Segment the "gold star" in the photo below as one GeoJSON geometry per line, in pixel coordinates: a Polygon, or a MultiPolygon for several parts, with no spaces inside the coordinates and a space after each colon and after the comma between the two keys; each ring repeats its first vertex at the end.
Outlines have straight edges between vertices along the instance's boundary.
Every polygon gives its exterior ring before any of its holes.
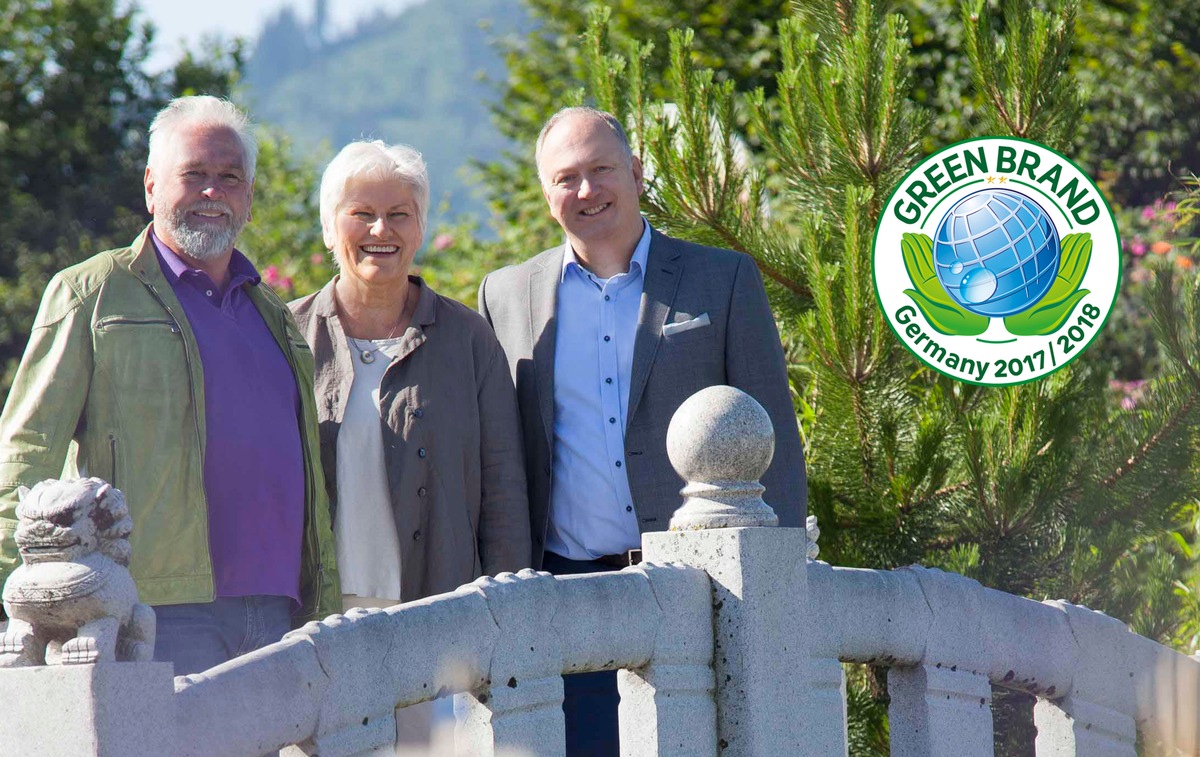
{"type": "Polygon", "coordinates": [[[999,178],[999,184],[1003,184],[1007,182],[1007,178],[1006,176],[1002,176],[1000,177],[999,178]]]}
{"type": "Polygon", "coordinates": [[[988,176],[987,179],[987,183],[989,184],[993,184],[996,178],[992,176],[988,176]]]}

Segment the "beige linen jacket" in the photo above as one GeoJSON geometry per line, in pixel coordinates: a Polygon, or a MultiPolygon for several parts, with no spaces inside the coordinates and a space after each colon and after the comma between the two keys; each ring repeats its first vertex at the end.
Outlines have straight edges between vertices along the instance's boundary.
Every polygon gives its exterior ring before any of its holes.
{"type": "MultiPolygon", "coordinates": [[[[393,515],[401,549],[401,595],[405,602],[452,590],[482,575],[518,570],[530,564],[529,516],[516,397],[505,354],[485,320],[464,305],[436,294],[417,276],[412,277],[420,292],[412,322],[404,334],[400,356],[391,362],[380,385],[381,426],[393,515]]],[[[321,290],[288,305],[315,356],[315,382],[321,453],[333,519],[336,523],[338,506],[336,476],[337,437],[354,374],[350,349],[336,310],[332,281],[321,290]]]]}

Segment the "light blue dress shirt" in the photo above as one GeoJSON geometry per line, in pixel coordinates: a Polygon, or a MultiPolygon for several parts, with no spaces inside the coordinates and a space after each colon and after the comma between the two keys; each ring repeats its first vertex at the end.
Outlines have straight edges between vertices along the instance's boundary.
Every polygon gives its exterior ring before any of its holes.
{"type": "Polygon", "coordinates": [[[633,355],[651,233],[649,225],[643,218],[644,229],[627,271],[602,280],[582,267],[567,242],[557,296],[554,378],[554,425],[553,472],[546,549],[569,559],[589,560],[640,546],[640,535],[625,467],[624,439],[633,355]]]}

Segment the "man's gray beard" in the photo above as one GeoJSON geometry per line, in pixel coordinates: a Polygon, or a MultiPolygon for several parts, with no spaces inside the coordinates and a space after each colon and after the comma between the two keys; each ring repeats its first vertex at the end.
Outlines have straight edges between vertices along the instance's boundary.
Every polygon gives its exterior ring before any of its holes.
{"type": "Polygon", "coordinates": [[[183,253],[196,260],[205,261],[216,259],[233,247],[234,243],[248,219],[238,219],[228,216],[229,222],[225,227],[214,229],[206,228],[202,229],[194,228],[189,225],[189,213],[196,210],[220,210],[229,211],[228,207],[214,205],[210,207],[196,206],[185,209],[177,208],[162,219],[167,231],[183,253]]]}

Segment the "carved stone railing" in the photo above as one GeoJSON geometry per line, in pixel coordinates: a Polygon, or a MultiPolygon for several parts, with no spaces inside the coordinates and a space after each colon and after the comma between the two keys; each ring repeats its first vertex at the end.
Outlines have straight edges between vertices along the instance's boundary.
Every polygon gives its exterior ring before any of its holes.
{"type": "Polygon", "coordinates": [[[671,531],[644,535],[645,564],[616,573],[558,577],[530,571],[481,579],[448,594],[383,610],[355,611],[307,625],[275,644],[197,675],[175,678],[172,696],[168,666],[144,662],[0,670],[0,753],[105,754],[255,755],[281,748],[286,755],[390,754],[395,731],[393,708],[461,692],[455,751],[460,755],[565,754],[562,674],[618,669],[622,753],[629,757],[845,755],[847,751],[844,661],[888,666],[892,755],[992,755],[992,685],[1034,693],[1038,757],[1134,755],[1137,732],[1150,753],[1200,755],[1200,663],[1132,633],[1117,620],[1062,602],[1040,603],[987,589],[970,579],[918,567],[887,571],[836,568],[804,557],[816,553],[804,530],[777,527],[757,480],[772,459],[773,437],[768,417],[752,399],[725,386],[706,389],[679,408],[667,438],[672,461],[688,482],[671,531]]]}

